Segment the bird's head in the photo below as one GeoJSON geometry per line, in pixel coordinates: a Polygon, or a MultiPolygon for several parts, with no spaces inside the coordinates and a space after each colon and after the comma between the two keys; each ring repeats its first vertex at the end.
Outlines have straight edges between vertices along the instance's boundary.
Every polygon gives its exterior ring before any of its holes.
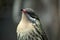
{"type": "MultiPolygon", "coordinates": [[[[28,20],[30,20],[32,22],[36,21],[34,20],[39,20],[39,19],[35,13],[33,9],[29,8],[24,8],[26,9],[21,9],[22,15],[24,14],[28,20]]],[[[22,16],[22,18],[23,18],[23,17],[22,16]]]]}

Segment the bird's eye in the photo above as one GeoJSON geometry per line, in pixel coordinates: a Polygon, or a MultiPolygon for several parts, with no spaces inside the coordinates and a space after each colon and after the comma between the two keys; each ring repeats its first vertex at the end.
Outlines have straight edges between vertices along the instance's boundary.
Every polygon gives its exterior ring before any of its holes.
{"type": "Polygon", "coordinates": [[[28,12],[28,13],[31,17],[36,19],[39,20],[38,16],[34,13],[32,12],[28,12]]]}

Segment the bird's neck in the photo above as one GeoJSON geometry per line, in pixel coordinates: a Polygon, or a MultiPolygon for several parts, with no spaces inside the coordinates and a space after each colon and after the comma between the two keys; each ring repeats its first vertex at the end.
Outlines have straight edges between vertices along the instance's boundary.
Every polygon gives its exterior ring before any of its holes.
{"type": "Polygon", "coordinates": [[[22,16],[21,21],[24,22],[29,22],[28,18],[27,18],[26,14],[22,13],[22,16]]]}

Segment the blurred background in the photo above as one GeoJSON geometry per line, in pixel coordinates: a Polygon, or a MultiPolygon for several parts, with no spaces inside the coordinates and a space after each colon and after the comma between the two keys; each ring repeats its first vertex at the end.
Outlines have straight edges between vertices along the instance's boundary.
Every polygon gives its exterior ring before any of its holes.
{"type": "Polygon", "coordinates": [[[0,0],[0,40],[17,40],[16,33],[16,29],[17,25],[19,22],[21,18],[21,14],[20,9],[23,8],[30,8],[34,9],[36,13],[39,17],[41,21],[43,28],[47,35],[49,40],[60,40],[60,17],[59,19],[60,15],[60,7],[59,3],[60,5],[60,0],[0,0]]]}

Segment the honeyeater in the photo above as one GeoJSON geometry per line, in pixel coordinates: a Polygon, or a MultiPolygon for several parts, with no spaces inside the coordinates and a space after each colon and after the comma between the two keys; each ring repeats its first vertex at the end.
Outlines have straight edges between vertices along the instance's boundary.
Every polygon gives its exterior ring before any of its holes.
{"type": "Polygon", "coordinates": [[[18,25],[16,30],[17,36],[17,40],[48,40],[47,36],[43,29],[42,30],[42,25],[40,20],[38,16],[35,14],[34,10],[33,10],[30,8],[23,8],[25,9],[21,9],[22,16],[20,21],[18,25]]]}

